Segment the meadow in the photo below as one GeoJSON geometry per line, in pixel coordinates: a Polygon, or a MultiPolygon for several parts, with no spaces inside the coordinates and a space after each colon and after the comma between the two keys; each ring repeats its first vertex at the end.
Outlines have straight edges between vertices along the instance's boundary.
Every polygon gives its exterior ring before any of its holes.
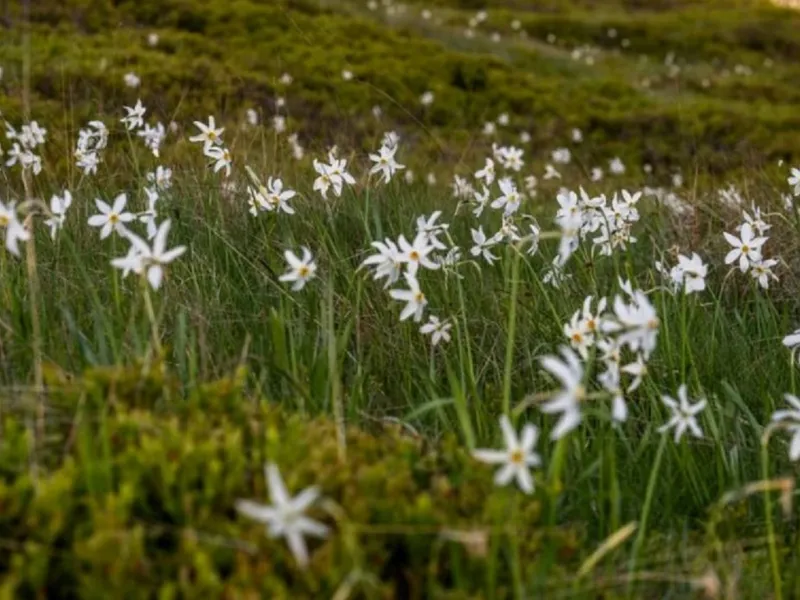
{"type": "Polygon", "coordinates": [[[0,217],[5,242],[0,257],[0,598],[794,598],[800,593],[795,463],[799,457],[800,227],[800,11],[757,0],[10,0],[0,5],[0,217]]]}

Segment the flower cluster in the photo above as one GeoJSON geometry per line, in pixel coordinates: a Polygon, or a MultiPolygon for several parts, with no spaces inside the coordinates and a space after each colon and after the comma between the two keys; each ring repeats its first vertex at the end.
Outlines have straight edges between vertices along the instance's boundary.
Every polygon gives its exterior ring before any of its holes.
{"type": "Polygon", "coordinates": [[[101,153],[107,146],[109,134],[108,130],[103,122],[98,120],[94,120],[89,122],[87,127],[80,130],[74,154],[76,161],[76,166],[86,175],[96,174],[98,166],[101,161],[102,157],[101,153]]]}
{"type": "Polygon", "coordinates": [[[35,176],[42,172],[42,159],[35,151],[40,146],[44,144],[47,136],[47,130],[43,128],[34,120],[22,126],[18,132],[11,124],[6,123],[6,139],[13,143],[7,153],[6,167],[12,167],[18,164],[24,170],[31,170],[35,176]]]}

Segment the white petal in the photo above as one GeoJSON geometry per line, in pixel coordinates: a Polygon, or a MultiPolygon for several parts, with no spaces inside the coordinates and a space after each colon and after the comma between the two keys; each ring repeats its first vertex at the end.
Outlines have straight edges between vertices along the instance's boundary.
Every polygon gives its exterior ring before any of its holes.
{"type": "Polygon", "coordinates": [[[504,451],[489,449],[477,449],[472,452],[472,456],[478,461],[490,464],[501,464],[508,461],[508,452],[504,451]]]}
{"type": "Polygon", "coordinates": [[[151,265],[147,271],[147,278],[150,284],[154,290],[158,290],[161,284],[163,276],[163,268],[159,265],[151,265]]]}
{"type": "Polygon", "coordinates": [[[267,506],[248,500],[237,500],[234,507],[240,512],[248,517],[261,522],[266,523],[274,519],[276,516],[275,510],[271,507],[267,506]]]}
{"type": "Polygon", "coordinates": [[[525,467],[518,467],[515,472],[517,481],[521,489],[527,494],[531,494],[534,490],[534,484],[533,479],[529,470],[525,467]]]}
{"type": "Polygon", "coordinates": [[[286,504],[291,500],[278,468],[274,463],[268,463],[265,467],[265,473],[269,488],[269,494],[273,504],[280,505],[286,504]]]}

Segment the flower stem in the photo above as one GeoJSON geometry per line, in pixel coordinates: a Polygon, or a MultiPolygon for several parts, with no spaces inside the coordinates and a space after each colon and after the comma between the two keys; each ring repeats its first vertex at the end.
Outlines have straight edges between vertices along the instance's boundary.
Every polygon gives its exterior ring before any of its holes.
{"type": "Polygon", "coordinates": [[[504,369],[502,406],[503,414],[510,415],[511,391],[511,383],[513,367],[514,350],[516,323],[516,318],[517,300],[519,284],[520,254],[515,247],[511,247],[514,254],[511,273],[511,286],[509,315],[506,342],[506,348],[504,369]]]}
{"type": "MultiPolygon", "coordinates": [[[[644,504],[637,536],[634,543],[629,571],[631,576],[635,570],[638,555],[644,540],[647,528],[647,524],[657,481],[664,452],[666,447],[668,435],[662,434],[648,483],[644,504]]],[[[630,598],[630,585],[629,583],[628,595],[630,598]]],[[[630,581],[634,580],[631,577],[630,581]]]]}

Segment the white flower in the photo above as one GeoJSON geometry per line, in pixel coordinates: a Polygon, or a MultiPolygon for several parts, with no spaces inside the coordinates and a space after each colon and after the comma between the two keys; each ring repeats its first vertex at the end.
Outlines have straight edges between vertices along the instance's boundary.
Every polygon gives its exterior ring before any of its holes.
{"type": "Polygon", "coordinates": [[[571,133],[572,141],[576,143],[579,143],[583,141],[583,135],[580,129],[574,128],[571,133]]]}
{"type": "Polygon", "coordinates": [[[697,422],[697,415],[706,407],[706,400],[703,399],[692,405],[688,398],[686,385],[682,384],[678,390],[678,401],[667,395],[662,395],[662,401],[673,414],[669,421],[658,429],[658,433],[662,433],[670,429],[675,428],[675,433],[674,438],[676,443],[679,442],[684,433],[689,430],[694,437],[702,438],[703,434],[697,422]]]}
{"type": "Polygon", "coordinates": [[[449,342],[451,338],[449,331],[452,327],[452,323],[445,321],[440,321],[438,317],[431,315],[427,323],[423,324],[420,328],[420,333],[427,335],[431,335],[431,342],[434,347],[442,341],[449,342]]]}
{"type": "Polygon", "coordinates": [[[699,255],[694,252],[690,258],[683,255],[678,255],[678,263],[677,267],[680,273],[684,291],[686,295],[705,290],[705,279],[707,275],[707,265],[705,265],[699,255]]]}
{"type": "Polygon", "coordinates": [[[796,168],[791,168],[791,174],[787,179],[789,186],[794,186],[793,193],[796,196],[800,196],[800,169],[796,168]]]}
{"type": "Polygon", "coordinates": [[[6,240],[5,245],[7,250],[14,255],[20,257],[19,241],[28,241],[30,238],[30,233],[18,219],[14,201],[7,204],[0,202],[0,226],[6,229],[6,240]]]}
{"type": "Polygon", "coordinates": [[[301,290],[309,280],[315,276],[317,270],[317,266],[313,259],[312,255],[308,248],[302,246],[302,258],[300,258],[291,251],[287,250],[283,253],[289,268],[288,272],[280,276],[279,280],[283,282],[292,282],[292,290],[297,291],[301,290]]]}
{"type": "Polygon", "coordinates": [[[120,234],[125,234],[127,230],[124,224],[132,221],[136,218],[133,213],[125,211],[127,200],[127,196],[123,193],[116,197],[112,206],[99,199],[95,199],[95,203],[99,213],[88,218],[88,224],[93,227],[101,227],[100,239],[105,239],[114,231],[120,234]]]}
{"type": "Polygon", "coordinates": [[[758,262],[761,258],[761,248],[768,238],[763,237],[755,237],[752,229],[749,223],[744,223],[741,227],[740,239],[724,231],[723,236],[733,248],[725,257],[725,264],[730,264],[734,262],[738,259],[741,272],[747,272],[751,262],[758,262]]]}
{"type": "Polygon", "coordinates": [[[289,200],[296,196],[296,192],[288,189],[284,189],[281,179],[269,177],[264,201],[263,208],[268,211],[282,211],[288,214],[294,214],[295,210],[288,203],[289,200]]]}
{"type": "Polygon", "coordinates": [[[494,162],[491,158],[487,158],[485,165],[483,169],[479,170],[474,174],[475,178],[479,180],[483,180],[486,185],[489,186],[494,182],[495,177],[495,173],[494,162]]]}
{"type": "Polygon", "coordinates": [[[642,351],[646,359],[649,357],[656,346],[659,326],[659,320],[655,309],[645,294],[640,290],[632,290],[630,283],[622,282],[623,289],[630,299],[630,303],[626,303],[620,296],[616,296],[614,302],[615,319],[606,321],[603,326],[604,333],[617,334],[617,340],[620,346],[627,345],[632,352],[642,351]]]}
{"type": "Polygon", "coordinates": [[[559,164],[567,164],[571,162],[571,153],[569,149],[565,148],[560,148],[553,151],[552,156],[553,163],[559,164]]]}
{"type": "Polygon", "coordinates": [[[417,233],[425,235],[429,244],[438,250],[444,250],[448,247],[439,239],[439,235],[445,234],[449,228],[449,224],[437,222],[442,213],[438,210],[432,213],[427,218],[423,215],[419,216],[416,221],[417,233]]]}
{"type": "Polygon", "coordinates": [[[781,423],[792,433],[792,437],[789,454],[791,460],[796,461],[800,456],[800,398],[791,394],[786,393],[784,397],[791,407],[789,410],[779,410],[774,412],[771,418],[772,423],[781,423]]]}
{"type": "Polygon", "coordinates": [[[397,171],[405,168],[404,165],[397,163],[394,157],[397,150],[397,146],[392,147],[382,146],[379,150],[379,154],[370,154],[368,158],[376,164],[370,169],[370,175],[378,173],[382,174],[384,183],[388,184],[393,176],[397,171]]]}
{"type": "Polygon", "coordinates": [[[315,170],[319,175],[315,180],[313,186],[313,190],[318,192],[325,198],[327,198],[327,193],[332,184],[332,178],[329,165],[326,164],[314,159],[313,164],[315,170]]]}
{"type": "Polygon", "coordinates": [[[86,176],[97,172],[97,168],[99,163],[99,155],[95,152],[86,152],[76,151],[75,155],[77,159],[76,166],[83,171],[86,176]]]}
{"type": "Polygon", "coordinates": [[[558,255],[559,263],[563,266],[579,245],[581,224],[582,224],[581,213],[575,214],[568,214],[558,218],[557,223],[561,229],[561,235],[559,244],[558,255]]]}
{"type": "Polygon", "coordinates": [[[251,107],[246,110],[246,121],[249,126],[254,127],[258,125],[259,121],[259,115],[257,111],[251,107]]]}
{"type": "Polygon", "coordinates": [[[508,178],[503,178],[497,181],[503,195],[492,202],[491,207],[496,209],[503,208],[505,215],[510,215],[516,212],[519,208],[521,201],[521,197],[514,183],[508,178]]]}
{"type": "Polygon", "coordinates": [[[125,270],[131,269],[138,274],[144,273],[149,283],[154,290],[158,290],[162,282],[164,266],[172,262],[183,254],[186,250],[186,246],[180,246],[167,250],[167,237],[172,222],[167,218],[158,228],[154,237],[152,247],[143,239],[129,231],[124,234],[136,251],[133,255],[131,254],[121,259],[115,259],[111,261],[112,266],[125,270]]]}
{"type": "Polygon", "coordinates": [[[560,258],[557,254],[554,258],[551,265],[545,273],[542,279],[543,283],[548,284],[555,288],[559,288],[564,281],[572,277],[572,275],[564,273],[564,265],[560,263],[560,258]]]}
{"type": "Polygon", "coordinates": [[[166,190],[170,188],[172,184],[172,170],[159,165],[155,171],[151,172],[146,175],[147,181],[154,184],[157,190],[166,190]]]}
{"type": "Polygon", "coordinates": [[[612,395],[612,420],[616,423],[620,423],[626,421],[628,414],[628,410],[621,387],[620,368],[618,363],[613,361],[605,362],[606,370],[598,375],[598,380],[606,391],[612,395]]]}
{"type": "Polygon", "coordinates": [[[121,121],[129,131],[143,126],[143,117],[147,109],[142,104],[140,99],[138,99],[134,107],[123,106],[123,107],[127,114],[121,121]]]}
{"type": "Polygon", "coordinates": [[[433,270],[437,269],[438,265],[431,260],[428,255],[436,248],[429,242],[428,235],[424,232],[419,232],[414,239],[413,243],[409,243],[403,235],[399,236],[398,243],[400,251],[400,260],[408,265],[408,273],[412,275],[416,275],[419,266],[433,270]]]}
{"type": "Polygon", "coordinates": [[[204,145],[204,151],[208,151],[211,147],[222,144],[221,136],[224,131],[224,128],[216,128],[215,118],[212,116],[208,116],[208,125],[198,121],[193,122],[200,131],[200,133],[189,138],[191,142],[202,142],[204,145]]]}
{"type": "Polygon", "coordinates": [[[394,241],[387,239],[385,242],[377,241],[372,242],[371,245],[378,250],[378,254],[370,256],[362,262],[361,266],[375,266],[375,272],[373,278],[377,280],[386,276],[387,281],[384,287],[387,287],[398,280],[402,272],[402,264],[401,253],[394,241]]]}
{"type": "Polygon", "coordinates": [[[125,278],[132,272],[141,273],[142,267],[141,258],[135,245],[131,245],[127,254],[125,257],[117,258],[113,259],[111,263],[114,267],[122,271],[122,277],[125,278]]]}
{"type": "Polygon", "coordinates": [[[400,315],[400,320],[403,321],[413,316],[414,322],[419,322],[422,318],[424,309],[428,302],[425,296],[420,289],[419,284],[415,276],[409,273],[405,273],[405,278],[409,288],[408,290],[402,290],[394,289],[389,292],[390,296],[394,299],[406,302],[406,306],[403,309],[400,315]]]}
{"type": "Polygon", "coordinates": [[[782,341],[783,345],[789,348],[793,351],[798,348],[800,348],[800,328],[794,332],[784,337],[782,341]]]}
{"type": "Polygon", "coordinates": [[[207,148],[206,155],[214,160],[213,170],[216,173],[224,169],[226,177],[230,176],[231,171],[232,157],[230,152],[227,148],[219,146],[215,146],[207,148]]]}
{"type": "Polygon", "coordinates": [[[624,174],[626,169],[624,164],[620,158],[616,157],[609,162],[609,170],[612,174],[619,175],[624,174]]]}
{"type": "Polygon", "coordinates": [[[527,494],[534,492],[534,482],[529,469],[541,466],[541,458],[534,450],[538,437],[538,430],[534,425],[528,424],[524,426],[519,438],[513,428],[508,416],[504,415],[499,418],[504,440],[505,450],[475,449],[472,455],[479,461],[490,464],[498,464],[503,466],[497,471],[494,481],[496,485],[503,486],[515,479],[520,488],[527,494]]]}
{"type": "Polygon", "coordinates": [[[427,91],[421,96],[420,101],[423,106],[428,106],[432,104],[434,100],[434,95],[432,91],[427,91]]]}
{"type": "Polygon", "coordinates": [[[395,131],[389,131],[384,133],[381,144],[386,147],[391,148],[398,146],[400,138],[399,134],[395,131]]]}
{"type": "Polygon", "coordinates": [[[572,347],[577,351],[585,361],[588,356],[588,348],[593,344],[593,339],[584,328],[580,320],[580,311],[576,311],[569,322],[564,324],[563,329],[565,337],[568,339],[572,347]]]}
{"type": "Polygon", "coordinates": [[[562,387],[550,400],[541,406],[541,411],[548,414],[555,413],[562,413],[558,422],[551,433],[551,440],[559,439],[577,427],[581,421],[580,402],[586,398],[586,392],[583,382],[584,371],[582,363],[576,354],[568,347],[561,347],[560,352],[563,360],[556,356],[550,355],[543,357],[540,362],[543,368],[549,372],[561,383],[562,387]]]}
{"type": "Polygon", "coordinates": [[[162,123],[158,122],[154,127],[147,125],[136,134],[143,139],[145,144],[151,151],[155,157],[159,157],[160,151],[160,147],[166,135],[166,131],[162,123]]]}
{"type": "MultiPolygon", "coordinates": [[[[772,226],[766,223],[763,219],[760,208],[753,205],[752,208],[752,216],[745,210],[742,211],[744,219],[759,236],[764,236],[765,234],[772,226]]],[[[737,229],[738,230],[742,229],[740,225],[737,229]]]]}
{"type": "Polygon", "coordinates": [[[294,497],[290,496],[276,465],[270,463],[265,466],[265,474],[268,482],[271,505],[264,505],[248,500],[237,500],[236,509],[243,514],[266,525],[270,538],[285,537],[290,549],[301,567],[306,567],[309,561],[308,552],[304,537],[307,535],[324,539],[329,533],[328,527],[304,515],[305,511],[314,504],[321,494],[316,486],[307,488],[294,497]]]}
{"type": "Polygon", "coordinates": [[[778,277],[770,270],[779,263],[774,259],[760,259],[762,260],[754,261],[751,265],[751,274],[754,279],[756,279],[760,287],[764,289],[768,289],[770,279],[777,281],[778,277]]]}
{"type": "Polygon", "coordinates": [[[72,197],[69,190],[65,190],[62,196],[52,195],[50,202],[50,210],[52,214],[44,222],[50,229],[51,238],[55,240],[57,233],[63,226],[65,221],[67,209],[72,205],[72,197]]]}
{"type": "Polygon", "coordinates": [[[489,264],[493,264],[498,257],[491,253],[490,248],[498,242],[497,238],[493,236],[492,238],[487,239],[482,227],[481,225],[477,230],[471,229],[472,238],[475,245],[470,249],[470,253],[475,257],[482,256],[489,264]]]}
{"type": "Polygon", "coordinates": [[[133,72],[128,72],[130,73],[125,74],[123,79],[127,87],[135,88],[139,87],[141,81],[139,77],[133,72]]]}
{"type": "Polygon", "coordinates": [[[561,179],[561,174],[550,164],[545,164],[545,172],[542,178],[546,180],[553,179],[561,179]]]}

